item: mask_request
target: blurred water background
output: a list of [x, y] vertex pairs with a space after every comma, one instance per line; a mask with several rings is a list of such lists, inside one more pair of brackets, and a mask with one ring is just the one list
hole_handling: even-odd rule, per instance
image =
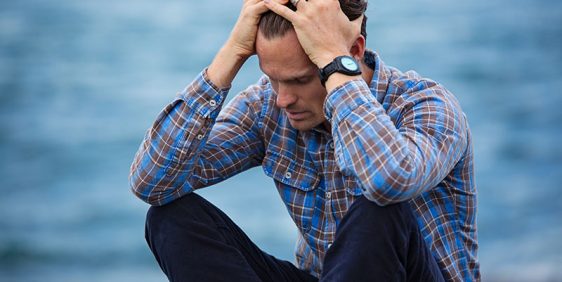
[[[191, 1], [108, 0], [88, 1], [54, 0], [0, 1], [0, 256], [0, 281], [165, 281], [143, 238], [144, 218], [147, 207], [129, 192], [127, 177], [130, 163], [145, 131], [162, 108], [209, 63], [226, 38], [237, 17], [241, 1]], [[479, 192], [479, 220], [480, 258], [484, 281], [562, 281], [562, 144], [562, 0], [389, 1], [374, 0], [369, 7], [368, 46], [378, 51], [387, 64], [406, 70], [413, 69], [444, 84], [458, 96], [471, 124], [476, 154], [476, 176]], [[224, 210], [265, 250], [279, 257], [292, 260], [296, 232], [270, 180], [257, 168], [202, 192], [209, 199]], [[233, 85], [233, 94], [256, 81], [260, 74], [255, 57], [243, 69]]]

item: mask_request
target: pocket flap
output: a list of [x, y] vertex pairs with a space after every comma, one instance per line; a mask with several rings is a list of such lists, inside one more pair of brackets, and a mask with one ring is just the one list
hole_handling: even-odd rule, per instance
[[264, 159], [262, 165], [265, 174], [277, 181], [295, 188], [305, 191], [309, 191], [315, 189], [319, 182], [319, 178], [315, 170], [311, 169], [299, 164], [293, 160], [283, 156], [271, 153], [268, 153]]

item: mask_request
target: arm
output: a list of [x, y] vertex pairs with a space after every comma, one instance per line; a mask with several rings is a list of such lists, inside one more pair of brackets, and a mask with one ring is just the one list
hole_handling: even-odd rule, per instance
[[401, 94], [404, 101], [396, 105], [401, 112], [399, 119], [393, 121], [379, 102], [371, 94], [364, 81], [355, 80], [336, 88], [329, 96], [325, 105], [325, 112], [332, 125], [332, 132], [336, 146], [336, 158], [338, 165], [344, 174], [353, 175], [360, 182], [366, 197], [380, 205], [385, 205], [409, 200], [433, 188], [446, 177], [463, 155], [467, 144], [465, 118], [455, 98], [441, 86], [433, 82], [421, 80]]
[[[440, 86], [427, 81], [420, 81], [405, 91], [411, 98], [399, 123], [395, 125], [383, 108], [372, 96], [365, 82], [358, 76], [350, 76], [337, 73], [330, 76], [326, 84], [328, 94], [325, 109], [325, 113], [332, 126], [332, 134], [336, 144], [336, 154], [339, 167], [345, 174], [352, 175], [358, 179], [364, 189], [365, 196], [381, 205], [408, 200], [433, 187], [443, 180], [459, 159], [466, 146], [466, 127], [462, 113], [452, 95]], [[358, 59], [363, 57], [365, 40], [360, 34], [362, 17], [350, 22], [343, 13], [337, 0], [309, 1], [298, 1], [297, 11], [292, 11], [286, 7], [272, 1], [264, 0], [271, 10], [291, 21], [303, 48], [311, 60], [321, 69], [336, 57], [342, 55], [351, 55]]]
[[256, 119], [246, 96], [236, 99], [230, 108], [230, 113], [245, 113], [241, 115], [226, 115], [221, 119], [217, 117], [232, 81], [245, 61], [255, 53], [255, 38], [260, 17], [267, 9], [261, 0], [245, 0], [238, 20], [228, 40], [215, 57], [208, 69], [204, 72], [171, 103], [164, 109], [148, 132], [136, 155], [131, 167], [130, 184], [135, 195], [153, 205], [162, 205], [168, 203], [197, 188], [213, 184], [243, 170], [255, 165], [255, 158], [259, 156], [259, 147], [256, 142], [257, 132]]
[[[152, 205], [162, 205], [172, 201], [195, 189], [212, 185], [260, 163], [263, 147], [259, 138], [258, 119], [255, 109], [259, 107], [260, 101], [256, 101], [254, 92], [244, 92], [239, 95], [219, 114], [220, 106], [228, 91], [217, 91], [204, 72], [171, 103], [163, 110], [147, 133], [135, 157], [131, 168], [130, 183], [133, 193], [144, 201]], [[216, 104], [209, 101], [217, 101]]]

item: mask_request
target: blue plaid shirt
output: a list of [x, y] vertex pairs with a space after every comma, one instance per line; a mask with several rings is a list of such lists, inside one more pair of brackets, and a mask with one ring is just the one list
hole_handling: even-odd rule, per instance
[[276, 94], [266, 76], [237, 96], [221, 110], [229, 89], [218, 89], [208, 78], [205, 70], [163, 110], [147, 133], [132, 163], [130, 179], [133, 192], [141, 199], [153, 205], [163, 205], [197, 189], [217, 183], [252, 167], [259, 166], [273, 179], [279, 193], [299, 231], [296, 253], [297, 266], [319, 277], [324, 256], [335, 236], [336, 228], [354, 200], [361, 195], [380, 205], [409, 201], [417, 217], [420, 229], [447, 280], [456, 281], [478, 281], [480, 276], [477, 258], [476, 209], [476, 190], [473, 178], [473, 155], [470, 131], [465, 117], [455, 97], [441, 85], [412, 71], [404, 73], [385, 65], [375, 52], [367, 51], [364, 61], [375, 71], [370, 85], [361, 80], [350, 81], [329, 93], [324, 106], [326, 118], [332, 124], [330, 133], [320, 126], [311, 130], [301, 132], [292, 128], [284, 112], [275, 106]]

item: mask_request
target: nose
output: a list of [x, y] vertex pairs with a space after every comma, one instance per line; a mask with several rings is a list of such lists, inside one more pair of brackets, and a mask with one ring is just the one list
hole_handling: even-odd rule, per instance
[[298, 98], [295, 94], [295, 90], [291, 87], [282, 83], [280, 83], [278, 87], [276, 103], [277, 107], [282, 108], [288, 108], [288, 107], [296, 102]]

